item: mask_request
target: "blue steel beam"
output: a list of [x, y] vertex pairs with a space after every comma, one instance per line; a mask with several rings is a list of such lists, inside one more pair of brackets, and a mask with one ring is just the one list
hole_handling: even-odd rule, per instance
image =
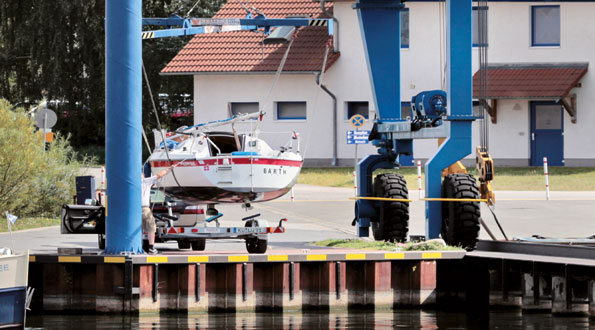
[[[441, 198], [441, 188], [442, 170], [470, 154], [472, 149], [472, 122], [473, 118], [472, 105], [472, 39], [471, 32], [472, 0], [447, 0], [446, 6], [447, 34], [446, 48], [447, 52], [447, 91], [448, 117], [451, 121], [449, 138], [443, 143], [433, 158], [425, 164], [426, 186], [426, 195], [430, 198]], [[428, 202], [426, 204], [426, 238], [430, 239], [439, 237], [442, 224], [441, 202]]]
[[401, 34], [400, 11], [405, 6], [397, 0], [358, 0], [352, 7], [357, 10], [371, 84], [374, 101], [378, 115], [377, 122], [401, 121], [400, 59], [401, 43]]
[[142, 42], [141, 36], [142, 24], [142, 0], [107, 0], [106, 5], [106, 165], [108, 186], [107, 191], [108, 199], [106, 225], [106, 254], [142, 253], [141, 224], [141, 125], [142, 121], [141, 106], [141, 76]]
[[297, 18], [275, 19], [268, 19], [263, 17], [239, 19], [225, 19], [191, 18], [185, 19], [178, 17], [172, 17], [170, 18], [159, 18], [143, 19], [143, 25], [152, 26], [166, 26], [165, 30], [155, 30], [143, 31], [142, 35], [143, 39], [150, 39], [179, 36], [185, 36], [198, 34], [224, 32], [228, 31], [255, 30], [259, 28], [263, 28], [268, 32], [271, 27], [286, 26], [294, 26], [298, 27], [307, 26], [328, 26], [329, 35], [334, 35], [334, 28], [332, 19], [309, 19]]

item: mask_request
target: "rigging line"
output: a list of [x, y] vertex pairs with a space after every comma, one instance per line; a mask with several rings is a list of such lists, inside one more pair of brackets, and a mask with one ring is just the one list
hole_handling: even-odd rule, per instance
[[444, 36], [445, 26], [444, 28], [445, 21], [445, 17], [444, 0], [443, 0], [438, 3], [439, 29], [439, 52], [440, 60], [439, 64], [440, 76], [440, 82], [441, 90], [444, 90], [446, 84], [445, 79], [446, 73], [445, 75], [446, 65], [445, 60], [446, 56], [445, 55], [445, 45]]
[[144, 126], [143, 128], [141, 124], [142, 132], [143, 139], [145, 143], [149, 153], [151, 153], [152, 150], [151, 150], [149, 142], [145, 132]]
[[[268, 92], [268, 94], [264, 101], [264, 104], [262, 108], [261, 112], [266, 113], [265, 111], [267, 106], [270, 101], [273, 91], [277, 84], [282, 71], [287, 59], [293, 43], [295, 38], [295, 33], [292, 38], [278, 67], [272, 84]], [[261, 120], [257, 120], [253, 128], [254, 137], [258, 136], [257, 130]], [[263, 41], [264, 43], [264, 38]]]
[[[313, 104], [313, 116], [312, 121], [315, 122], [316, 115], [317, 113], [316, 109], [324, 77], [326, 69], [328, 56], [330, 48], [330, 45], [327, 43], [322, 66], [318, 80], [317, 90]], [[308, 125], [306, 143], [302, 157], [303, 160], [305, 160], [308, 149], [309, 151], [309, 146], [311, 135], [312, 129], [314, 125]]]
[[489, 142], [489, 136], [488, 105], [487, 101], [488, 97], [488, 48], [487, 50], [488, 42], [488, 21], [487, 17], [488, 13], [488, 3], [486, 0], [478, 1], [478, 7], [477, 11], [478, 17], [478, 28], [479, 32], [478, 37], [480, 62], [480, 93], [479, 97], [481, 102], [483, 119], [482, 124], [483, 137], [482, 146], [484, 151], [488, 152]]
[[154, 98], [146, 70], [144, 65], [144, 61], [142, 61], [142, 68], [144, 79], [148, 89], [152, 105], [153, 111], [155, 115], [159, 132], [160, 132], [165, 153], [171, 168], [171, 172], [174, 179], [177, 185], [184, 190], [184, 189], [180, 184], [175, 174], [175, 171], [173, 167], [173, 163], [169, 155], [167, 144], [167, 140], [165, 138], [159, 118], [158, 113], [154, 99]]
[[263, 107], [263, 111], [264, 111], [269, 102], [273, 92], [277, 84], [287, 59], [293, 43], [295, 38], [295, 35], [290, 42], [275, 74], [273, 82], [269, 90], [266, 98], [265, 99], [265, 103]]

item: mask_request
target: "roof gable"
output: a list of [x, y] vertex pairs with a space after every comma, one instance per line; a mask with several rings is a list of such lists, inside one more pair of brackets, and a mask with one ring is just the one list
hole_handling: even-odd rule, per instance
[[[259, 73], [276, 71], [287, 49], [287, 44], [264, 45], [262, 42], [265, 36], [263, 34], [249, 31], [238, 31], [213, 34], [196, 35], [190, 41], [167, 65], [162, 71], [163, 74], [237, 73]], [[328, 36], [327, 27], [301, 27], [295, 34], [293, 44], [282, 72], [313, 72], [321, 70], [327, 45], [331, 45], [333, 39]], [[326, 18], [320, 7], [320, 3], [309, 0], [252, 0], [249, 4], [270, 18], [281, 18], [298, 15], [316, 18]], [[239, 0], [231, 0], [213, 17], [218, 18], [237, 18], [246, 16], [246, 12], [242, 6], [245, 1]], [[338, 59], [339, 53], [333, 53], [331, 46], [328, 57], [327, 69]], [[326, 8], [332, 12], [332, 4], [327, 4]]]

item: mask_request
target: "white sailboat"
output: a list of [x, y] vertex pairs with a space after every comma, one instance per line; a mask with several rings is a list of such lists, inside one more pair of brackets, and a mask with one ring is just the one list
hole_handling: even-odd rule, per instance
[[[264, 140], [259, 138], [257, 130], [246, 134], [238, 134], [233, 125], [239, 121], [256, 120], [262, 118], [263, 113], [239, 115], [224, 120], [206, 123], [179, 129], [163, 139], [161, 132], [156, 131], [156, 148], [148, 160], [154, 174], [174, 165], [174, 169], [161, 179], [159, 185], [167, 194], [177, 199], [199, 204], [234, 203], [247, 204], [272, 200], [280, 197], [287, 193], [296, 182], [302, 166], [303, 159], [299, 152], [299, 135], [293, 132], [285, 145], [276, 150], [270, 147]], [[213, 129], [231, 124], [232, 132], [213, 131]]]

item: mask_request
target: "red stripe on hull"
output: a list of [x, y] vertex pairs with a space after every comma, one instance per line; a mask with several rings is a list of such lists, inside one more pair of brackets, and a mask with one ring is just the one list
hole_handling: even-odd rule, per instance
[[172, 164], [181, 167], [213, 166], [214, 165], [249, 165], [251, 162], [256, 165], [271, 165], [295, 167], [301, 167], [303, 161], [287, 160], [264, 158], [230, 158], [230, 164], [224, 164], [222, 159], [208, 159], [199, 161], [195, 160], [177, 161], [175, 160], [170, 163], [168, 160], [151, 161], [151, 167], [168, 167]]

